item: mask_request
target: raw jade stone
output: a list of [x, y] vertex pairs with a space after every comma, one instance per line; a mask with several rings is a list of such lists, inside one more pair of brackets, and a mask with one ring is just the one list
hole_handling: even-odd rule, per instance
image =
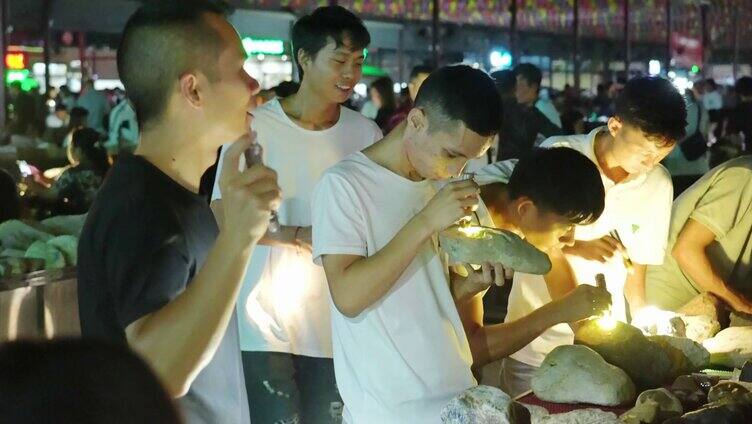
[[40, 222], [41, 227], [47, 232], [55, 236], [68, 235], [79, 237], [82, 231], [87, 215], [88, 214], [83, 214], [79, 215], [61, 215], [48, 218]]
[[26, 251], [25, 256], [27, 258], [39, 259], [44, 261], [44, 269], [47, 270], [65, 268], [65, 259], [61, 251], [54, 246], [41, 241], [34, 241]]
[[551, 263], [547, 255], [515, 234], [508, 231], [482, 227], [470, 227], [477, 232], [468, 235], [455, 226], [440, 233], [439, 240], [442, 248], [449, 256], [450, 262], [454, 264], [459, 263], [475, 264], [490, 263], [499, 263], [515, 271], [540, 275], [546, 274], [551, 268]]
[[710, 293], [702, 293], [680, 308], [677, 312], [685, 324], [685, 336], [699, 343], [717, 334], [720, 330], [728, 325], [728, 314], [724, 302], [714, 295]]
[[441, 419], [443, 424], [530, 424], [530, 413], [522, 404], [515, 402], [505, 393], [498, 388], [480, 385], [466, 390], [450, 401], [442, 410]]
[[684, 315], [679, 315], [685, 324], [685, 331], [686, 337], [691, 339], [699, 343], [702, 343], [706, 340], [713, 337], [721, 330], [721, 323], [711, 316], [701, 315], [692, 316]]
[[710, 354], [702, 345], [686, 337], [678, 337], [660, 335], [656, 336], [648, 336], [648, 339], [660, 345], [669, 355], [672, 360], [672, 377], [676, 377], [706, 368], [709, 364]]
[[676, 378], [669, 390], [680, 400], [685, 411], [690, 411], [698, 409], [707, 402], [707, 389], [703, 388], [702, 383], [692, 375], [683, 375]]
[[636, 393], [635, 386], [626, 373], [617, 367], [608, 363], [595, 351], [585, 346], [577, 345], [563, 345], [555, 348], [548, 354], [539, 368], [535, 371], [531, 383], [533, 391], [538, 398], [547, 401], [561, 403], [586, 403], [607, 406], [615, 406], [629, 403], [634, 400]]
[[679, 399], [669, 391], [663, 388], [659, 388], [642, 392], [639, 396], [634, 407], [620, 416], [620, 419], [627, 424], [661, 424], [667, 419], [679, 416], [683, 414], [683, 408]]
[[752, 326], [752, 315], [734, 311], [730, 315], [730, 326], [735, 327], [748, 326]]
[[52, 246], [60, 250], [64, 257], [67, 266], [73, 266], [77, 265], [77, 252], [78, 240], [75, 236], [67, 235], [59, 236], [47, 241], [47, 244]]
[[752, 423], [752, 394], [749, 389], [738, 383], [727, 381], [722, 382], [711, 388], [708, 397], [709, 403], [705, 404], [701, 409], [688, 413], [680, 417], [666, 421], [666, 424], [741, 424]]
[[0, 243], [4, 248], [25, 250], [29, 248], [32, 243], [36, 241], [46, 241], [52, 238], [52, 236], [29, 225], [17, 220], [10, 220], [0, 224]]
[[606, 329], [598, 325], [598, 320], [590, 320], [582, 325], [575, 334], [575, 342], [589, 347], [599, 353], [607, 362], [616, 366], [625, 371], [640, 390], [644, 390], [661, 387], [665, 383], [671, 381], [673, 364], [670, 357], [659, 344], [651, 341], [638, 329], [628, 324], [617, 321], [616, 326], [611, 329]]
[[742, 368], [746, 361], [752, 360], [752, 327], [748, 326], [744, 327], [730, 327], [721, 331], [714, 337], [703, 342], [703, 346], [710, 352], [710, 362], [712, 365], [729, 367]]
[[592, 408], [571, 411], [566, 413], [552, 414], [546, 415], [537, 420], [533, 420], [531, 424], [624, 424], [614, 413]]

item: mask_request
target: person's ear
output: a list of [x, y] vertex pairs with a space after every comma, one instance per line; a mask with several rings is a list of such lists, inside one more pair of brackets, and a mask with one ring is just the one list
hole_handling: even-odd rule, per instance
[[616, 137], [616, 136], [623, 127], [623, 124], [621, 120], [615, 117], [610, 117], [607, 123], [607, 127], [612, 137]]
[[308, 72], [313, 62], [313, 58], [304, 50], [300, 48], [296, 57], [298, 64], [301, 68], [303, 70], [304, 74]]
[[422, 109], [418, 108], [414, 108], [409, 111], [406, 121], [407, 123], [407, 128], [413, 132], [418, 132], [418, 133], [427, 131], [428, 127], [428, 121], [427, 117], [425, 113]]
[[515, 205], [514, 209], [517, 215], [520, 222], [528, 222], [537, 219], [537, 207], [533, 201], [529, 197], [523, 196], [515, 200]]
[[194, 108], [200, 108], [202, 104], [202, 95], [199, 82], [199, 78], [196, 74], [190, 73], [186, 73], [179, 78], [179, 94], [184, 99]]

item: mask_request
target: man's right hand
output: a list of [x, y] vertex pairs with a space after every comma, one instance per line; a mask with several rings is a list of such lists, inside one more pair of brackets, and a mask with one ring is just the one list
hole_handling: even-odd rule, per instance
[[239, 171], [239, 160], [244, 151], [251, 146], [252, 140], [249, 134], [238, 139], [227, 151], [221, 173], [219, 184], [222, 195], [223, 209], [222, 231], [229, 231], [235, 234], [248, 237], [242, 242], [255, 243], [266, 233], [272, 213], [279, 206], [281, 199], [280, 195], [281, 191], [277, 183], [277, 176], [275, 171], [262, 165], [255, 165], [243, 172]]
[[605, 289], [586, 284], [582, 284], [577, 287], [567, 295], [556, 302], [560, 318], [559, 322], [570, 323], [586, 319], [599, 314], [608, 308], [612, 302], [610, 293]]
[[419, 214], [419, 215], [434, 233], [441, 231], [450, 226], [473, 211], [477, 209], [479, 201], [479, 189], [477, 185], [474, 181], [469, 180], [449, 183], [440, 190], [429, 202]]
[[590, 260], [594, 260], [602, 263], [607, 261], [611, 258], [618, 252], [625, 252], [624, 246], [617, 240], [609, 235], [602, 238], [588, 241], [576, 240], [573, 246], [565, 247], [561, 250], [565, 253], [578, 256]]

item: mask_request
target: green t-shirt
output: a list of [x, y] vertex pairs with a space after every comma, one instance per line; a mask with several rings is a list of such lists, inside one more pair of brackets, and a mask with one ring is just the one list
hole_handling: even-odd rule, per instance
[[752, 156], [745, 156], [728, 161], [713, 169], [681, 195], [673, 204], [668, 246], [663, 266], [648, 266], [646, 281], [647, 301], [664, 309], [676, 310], [702, 291], [699, 285], [682, 272], [671, 253], [678, 235], [690, 218], [703, 225], [715, 234], [715, 240], [706, 250], [715, 272], [734, 289], [752, 300], [752, 244], [750, 240], [752, 229]]

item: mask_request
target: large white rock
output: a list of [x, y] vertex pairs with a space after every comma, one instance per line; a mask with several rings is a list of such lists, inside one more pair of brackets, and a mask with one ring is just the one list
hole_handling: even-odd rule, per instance
[[530, 413], [525, 407], [514, 401], [505, 393], [497, 388], [481, 385], [466, 390], [450, 401], [442, 411], [441, 418], [443, 424], [517, 424], [530, 422]]
[[746, 361], [752, 360], [752, 327], [747, 326], [745, 327], [730, 327], [719, 332], [715, 337], [708, 339], [703, 342], [703, 346], [710, 352], [710, 364], [730, 367], [741, 368]]
[[585, 403], [608, 406], [615, 406], [630, 403], [634, 400], [636, 393], [634, 384], [625, 372], [619, 368], [608, 363], [595, 351], [585, 346], [579, 345], [567, 345], [557, 347], [547, 355], [544, 361], [534, 374], [531, 384], [533, 391], [538, 398], [547, 401], [561, 403]]

